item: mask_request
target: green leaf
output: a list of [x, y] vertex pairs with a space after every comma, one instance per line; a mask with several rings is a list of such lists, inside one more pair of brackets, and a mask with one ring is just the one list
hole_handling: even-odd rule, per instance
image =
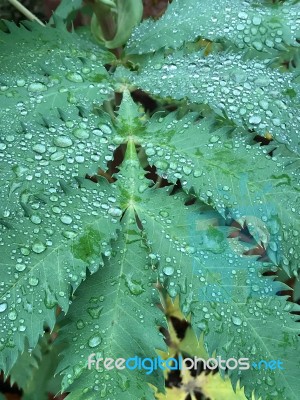
[[24, 351], [20, 356], [17, 364], [15, 364], [10, 373], [10, 382], [12, 386], [15, 382], [21, 390], [25, 388], [28, 383], [32, 378], [34, 374], [34, 369], [38, 368], [39, 363], [42, 357], [41, 346], [40, 341], [33, 350], [29, 351], [28, 345], [26, 345]]
[[295, 157], [286, 157], [281, 155], [279, 148], [271, 157], [267, 154], [274, 147], [262, 148], [258, 145], [249, 145], [247, 139], [238, 136], [237, 131], [234, 138], [229, 138], [229, 128], [218, 128], [214, 126], [214, 117], [203, 119], [195, 122], [195, 115], [191, 114], [178, 121], [173, 113], [164, 119], [156, 115], [150, 122], [148, 132], [152, 130], [152, 137], [142, 141], [150, 163], [156, 166], [159, 174], [164, 176], [175, 183], [179, 178], [183, 183], [183, 187], [187, 190], [193, 187], [197, 196], [206, 203], [213, 204], [220, 214], [228, 219], [232, 218], [238, 221], [243, 226], [245, 222], [250, 232], [257, 242], [266, 248], [271, 259], [276, 264], [283, 264], [284, 269], [297, 273], [298, 268], [297, 249], [299, 245], [300, 216], [297, 205], [300, 201], [299, 160]]
[[[206, 57], [198, 53], [187, 55], [176, 53], [164, 59], [160, 53], [142, 67], [140, 73], [128, 73], [129, 81], [139, 88], [161, 97], [171, 97], [179, 100], [185, 98], [194, 103], [204, 103], [208, 105], [219, 113], [224, 113], [239, 126], [252, 129], [262, 136], [269, 132], [280, 142], [288, 145], [294, 152], [299, 153], [299, 117], [298, 112], [299, 98], [292, 99], [289, 95], [290, 90], [297, 91], [297, 86], [292, 83], [292, 76], [288, 74], [282, 74], [278, 71], [268, 68], [265, 63], [253, 60], [244, 60], [240, 54], [213, 54]], [[119, 73], [119, 77], [125, 77], [122, 68]]]
[[[250, 145], [249, 140], [239, 134], [241, 130], [217, 126], [215, 114], [199, 120], [197, 114], [191, 112], [179, 121], [174, 113], [170, 113], [165, 119], [158, 112], [147, 123], [138, 118], [137, 106], [126, 95], [121, 107], [118, 119], [126, 127], [124, 131], [125, 135], [131, 135], [132, 140], [141, 145], [150, 164], [156, 167], [159, 175], [174, 183], [179, 179], [187, 193], [192, 187], [197, 197], [206, 203], [213, 205], [220, 214], [230, 220], [235, 219], [242, 225], [246, 224], [250, 232], [259, 244], [267, 249], [270, 259], [277, 265], [282, 265], [286, 271], [298, 274], [298, 260], [297, 249], [299, 245], [300, 217], [298, 206], [300, 193], [299, 170], [300, 166], [297, 157], [281, 155], [281, 147], [275, 152], [273, 146], [262, 148], [258, 145]], [[125, 137], [117, 136], [115, 140], [119, 143], [125, 142]], [[273, 158], [267, 154], [273, 149]]]
[[17, 27], [13, 23], [5, 22], [11, 33], [0, 32], [0, 61], [1, 65], [0, 118], [0, 131], [12, 132], [19, 127], [21, 122], [34, 121], [41, 113], [46, 117], [52, 114], [57, 114], [57, 107], [66, 110], [77, 106], [90, 108], [92, 106], [99, 107], [112, 90], [108, 81], [109, 77], [103, 65], [112, 60], [114, 56], [102, 50], [96, 45], [79, 37], [76, 33], [69, 33], [63, 24], [58, 22], [56, 27], [43, 27], [33, 22], [24, 22], [24, 26]]
[[[285, 297], [275, 297], [278, 291], [286, 290], [287, 286], [261, 274], [272, 266], [257, 262], [254, 257], [247, 257], [236, 254], [231, 247], [225, 231], [211, 225], [211, 219], [205, 214], [203, 205], [197, 201], [190, 205], [190, 197], [180, 191], [171, 196], [169, 188], [149, 188], [149, 182], [144, 177], [144, 172], [140, 166], [132, 141], [129, 141], [124, 161], [117, 176], [118, 180], [116, 184], [119, 189], [116, 202], [125, 212], [124, 218], [131, 218], [131, 224], [136, 223], [136, 227], [123, 223], [121, 237], [130, 234], [130, 243], [144, 249], [153, 267], [147, 268], [143, 278], [139, 282], [136, 274], [128, 287], [143, 293], [138, 296], [149, 294], [151, 290], [147, 283], [152, 282], [153, 268], [157, 273], [158, 280], [167, 290], [170, 296], [174, 298], [179, 294], [181, 307], [186, 316], [192, 313], [192, 325], [197, 334], [205, 332], [209, 354], [213, 355], [214, 351], [224, 359], [245, 357], [250, 359], [251, 364], [262, 359], [269, 360], [278, 359], [282, 361], [284, 370], [256, 370], [253, 366], [248, 370], [243, 371], [231, 370], [231, 377], [234, 387], [239, 379], [245, 388], [246, 396], [250, 397], [253, 390], [257, 397], [268, 398], [272, 385], [272, 395], [289, 400], [296, 399], [300, 388], [296, 373], [298, 362], [294, 356], [299, 350], [299, 329], [295, 321], [296, 317], [289, 311], [298, 311], [300, 307], [287, 302]], [[64, 337], [70, 337], [75, 344], [77, 352], [71, 366], [84, 357], [78, 370], [79, 381], [74, 383], [74, 390], [69, 399], [76, 399], [85, 387], [86, 398], [93, 398], [104, 390], [119, 390], [117, 385], [103, 383], [95, 387], [90, 393], [88, 389], [99, 375], [93, 374], [81, 376], [81, 371], [87, 368], [87, 353], [81, 358], [80, 346], [87, 346], [89, 339], [93, 347], [93, 339], [98, 344], [106, 345], [112, 342], [106, 339], [106, 332], [100, 333], [98, 327], [104, 326], [96, 321], [89, 324], [86, 331], [89, 335], [80, 333], [81, 321], [92, 321], [92, 317], [84, 305], [92, 303], [86, 299], [74, 312], [73, 328], [74, 336], [70, 335], [70, 330], [65, 330]], [[95, 306], [104, 318], [106, 313], [101, 308], [99, 293], [109, 300], [106, 294], [112, 290], [104, 276], [105, 286], [99, 291], [99, 286], [102, 278], [98, 278], [94, 289], [97, 296]], [[117, 280], [110, 272], [110, 277], [116, 285], [124, 285], [121, 273], [122, 261], [118, 266]], [[69, 391], [73, 388], [71, 382], [77, 376], [69, 367], [65, 372], [71, 376]], [[144, 270], [145, 262], [139, 263], [140, 257], [134, 257], [141, 275]], [[78, 302], [88, 293], [93, 289], [88, 289], [78, 295]], [[79, 321], [79, 329], [74, 328], [79, 316], [83, 316]], [[123, 253], [119, 247], [116, 257]], [[126, 309], [125, 294], [122, 303]], [[128, 352], [127, 348], [121, 355], [126, 356]], [[134, 255], [139, 254], [138, 249], [134, 249]], [[100, 357], [108, 354], [102, 350]], [[149, 356], [149, 349], [143, 356]], [[129, 250], [124, 253], [129, 258]], [[73, 350], [69, 349], [69, 353], [74, 354]]]
[[248, 1], [234, 0], [217, 0], [212, 2], [208, 0], [197, 1], [193, 0], [173, 0], [166, 12], [158, 21], [146, 20], [135, 29], [127, 45], [127, 52], [142, 54], [155, 51], [163, 47], [179, 48], [184, 42], [193, 41], [201, 36], [212, 41], [229, 41], [235, 44], [239, 49], [252, 48], [269, 53], [275, 48], [279, 50], [284, 50], [286, 45], [299, 46], [297, 42], [300, 32], [297, 20], [300, 15], [299, 6], [292, 1], [285, 1], [281, 4], [274, 5]]
[[[209, 228], [209, 223], [205, 222], [205, 215], [200, 213], [201, 209], [197, 202], [190, 206], [183, 206], [186, 196], [179, 193], [165, 199], [169, 189], [158, 189], [150, 188], [143, 191], [137, 190], [131, 193], [130, 199], [141, 222], [151, 251], [151, 258], [159, 263], [158, 273], [159, 279], [172, 297], [180, 294], [181, 308], [186, 315], [192, 312], [192, 325], [197, 332], [205, 330], [210, 355], [215, 351], [224, 358], [248, 356], [251, 361], [279, 359], [283, 361], [285, 370], [268, 371], [246, 370], [240, 375], [236, 370], [232, 371], [231, 377], [234, 386], [241, 376], [241, 382], [245, 387], [246, 395], [251, 397], [251, 391], [255, 390], [257, 397], [262, 396], [266, 397], [270, 392], [270, 385], [272, 385], [272, 393], [287, 399], [297, 399], [298, 382], [296, 377], [297, 361], [293, 355], [299, 350], [299, 329], [295, 321], [296, 317], [288, 312], [297, 311], [299, 307], [285, 301], [283, 297], [274, 297], [279, 290], [285, 290], [285, 285], [262, 276], [261, 272], [269, 266], [258, 263], [253, 257], [244, 257], [234, 254], [225, 236], [216, 228]], [[280, 320], [284, 321], [284, 328], [280, 327]], [[210, 246], [204, 239], [209, 236]]]
[[[163, 374], [157, 371], [150, 375], [146, 375], [144, 371], [132, 370], [104, 370], [103, 361], [99, 363], [100, 370], [97, 372], [95, 363], [98, 358], [128, 358], [138, 356], [156, 357], [155, 348], [165, 348], [163, 339], [156, 326], [163, 323], [163, 313], [158, 310], [159, 296], [155, 288], [156, 276], [149, 259], [147, 246], [141, 232], [136, 225], [133, 209], [127, 211], [122, 223], [122, 231], [112, 247], [112, 254], [110, 260], [106, 259], [103, 267], [95, 274], [86, 280], [75, 293], [76, 298], [69, 310], [68, 318], [69, 322], [59, 335], [61, 340], [66, 341], [69, 345], [64, 354], [64, 359], [58, 368], [64, 372], [63, 389], [71, 392], [67, 399], [94, 400], [100, 397], [109, 398], [136, 399], [153, 400], [153, 393], [147, 382], [163, 387]], [[88, 358], [91, 353], [94, 360], [89, 371], [88, 367]]]
[[11, 384], [16, 383], [23, 391], [23, 400], [48, 400], [48, 392], [56, 394], [60, 389], [61, 380], [60, 377], [53, 378], [58, 362], [58, 356], [61, 352], [63, 348], [63, 344], [52, 343], [52, 341], [49, 334], [45, 334], [39, 341], [35, 349], [29, 353], [27, 347], [12, 369], [10, 376], [10, 380]]
[[[277, 291], [286, 290], [286, 286], [260, 275], [267, 266], [260, 265], [253, 257], [239, 256], [233, 252], [226, 238], [218, 229], [206, 227], [204, 218], [199, 216], [199, 205], [183, 207], [184, 196], [174, 195], [165, 200], [166, 190], [157, 190], [149, 189], [142, 194], [142, 199], [136, 207], [137, 214], [142, 222], [152, 254], [159, 262], [159, 276], [162, 283], [172, 297], [180, 294], [181, 308], [186, 315], [192, 312], [192, 325], [196, 332], [205, 331], [210, 356], [214, 351], [224, 359], [246, 357], [253, 361], [279, 359], [283, 361], [285, 370], [267, 371], [246, 370], [239, 373], [237, 370], [231, 371], [231, 379], [234, 386], [239, 379], [245, 387], [246, 395], [250, 397], [252, 390], [256, 390], [256, 395], [266, 397], [270, 392], [270, 385], [272, 385], [272, 393], [286, 399], [296, 399], [299, 386], [295, 373], [298, 362], [294, 356], [299, 350], [299, 328], [289, 311], [298, 310], [297, 306], [286, 302], [284, 298], [275, 298]], [[197, 228], [200, 222], [202, 228]], [[284, 321], [283, 327], [280, 321]]]
[[[112, 131], [110, 119], [106, 114], [100, 114], [96, 109], [103, 101], [109, 91], [108, 76], [102, 64], [107, 60], [106, 54], [93, 45], [66, 31], [65, 27], [45, 28], [30, 22], [27, 29], [9, 24], [11, 34], [0, 33], [1, 46], [2, 88], [0, 95], [0, 155], [1, 188], [0, 217], [0, 240], [2, 251], [0, 277], [2, 283], [0, 291], [0, 305], [2, 328], [0, 346], [0, 365], [7, 372], [16, 360], [18, 352], [24, 350], [24, 337], [28, 338], [30, 348], [35, 347], [45, 321], [52, 329], [55, 321], [55, 307], [58, 303], [65, 312], [69, 306], [69, 299], [72, 287], [76, 288], [85, 277], [87, 267], [94, 273], [102, 261], [101, 254], [110, 250], [110, 239], [114, 237], [118, 224], [116, 213], [110, 193], [112, 187], [101, 178], [97, 186], [85, 178], [87, 174], [96, 175], [99, 167], [106, 168], [107, 161], [111, 160], [114, 146], [107, 144]], [[31, 65], [30, 69], [23, 68], [26, 63]]]

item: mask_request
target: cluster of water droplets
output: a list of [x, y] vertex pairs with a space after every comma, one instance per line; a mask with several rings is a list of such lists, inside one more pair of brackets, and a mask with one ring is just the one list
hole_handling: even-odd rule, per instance
[[[0, 82], [0, 103], [1, 131], [7, 131], [18, 130], [19, 124], [38, 119], [40, 114], [47, 115], [49, 111], [55, 114], [57, 107], [65, 110], [73, 105], [90, 106], [96, 101], [100, 103], [105, 99], [111, 88], [108, 82], [108, 75], [103, 65], [106, 61], [105, 56], [99, 49], [90, 42], [86, 42], [78, 37], [67, 32], [64, 28], [58, 29], [52, 29], [48, 27], [42, 30], [35, 26], [31, 32], [24, 28], [17, 28], [12, 25], [10, 34], [1, 33], [1, 53], [0, 58], [2, 69], [2, 74]], [[40, 147], [41, 153], [44, 147]]]
[[186, 0], [183, 4], [179, 2], [172, 3], [165, 14], [157, 21], [147, 20], [135, 29], [128, 44], [128, 51], [141, 54], [165, 47], [179, 48], [184, 42], [193, 41], [200, 36], [213, 41], [220, 40], [228, 40], [235, 44], [239, 49], [250, 48], [270, 53], [275, 48], [282, 50], [285, 44], [297, 46], [296, 40], [299, 36], [299, 22], [300, 14], [299, 7], [291, 1], [285, 1], [282, 5], [274, 7], [263, 4], [254, 6], [250, 0], [230, 0], [209, 2], [208, 0], [200, 3], [193, 0]]
[[[84, 179], [86, 173], [96, 174], [99, 166], [105, 166], [110, 159], [115, 148], [109, 144], [113, 130], [107, 119], [98, 117], [93, 114], [78, 115], [78, 110], [74, 108], [51, 116], [45, 116], [40, 123], [32, 121], [20, 124], [18, 130], [2, 131], [0, 142], [0, 160], [4, 175], [1, 184], [0, 246], [6, 268], [2, 272], [0, 312], [2, 321], [0, 340], [1, 348], [15, 349], [23, 343], [18, 340], [18, 334], [25, 331], [35, 345], [39, 333], [43, 332], [43, 320], [47, 321], [51, 326], [54, 322], [54, 307], [58, 303], [66, 310], [69, 306], [69, 297], [70, 285], [76, 288], [85, 277], [87, 265], [92, 272], [98, 269], [101, 258], [101, 250], [106, 256], [110, 254], [110, 240], [114, 235], [115, 227], [122, 212], [116, 204], [116, 197], [112, 194], [113, 188], [103, 181], [101, 186]], [[57, 274], [52, 272], [57, 268]]]
[[[146, 338], [150, 336], [153, 343], [163, 342], [163, 338], [156, 329], [156, 324], [163, 314], [156, 306], [159, 301], [158, 293], [154, 286], [156, 281], [155, 274], [147, 257], [147, 248], [141, 244], [141, 233], [137, 228], [135, 218], [129, 216], [125, 223], [124, 230], [113, 244], [111, 257], [105, 261], [104, 267], [82, 284], [79, 289], [77, 298], [70, 308], [68, 316], [71, 322], [66, 329], [61, 331], [61, 337], [68, 341], [72, 347], [72, 354], [68, 354], [67, 360], [63, 361], [60, 366], [64, 373], [63, 384], [65, 390], [81, 376], [81, 380], [77, 384], [85, 393], [89, 393], [90, 399], [97, 398], [114, 399], [126, 390], [136, 394], [138, 390], [136, 382], [141, 383], [146, 381], [145, 373], [141, 371], [115, 370], [104, 370], [103, 361], [99, 363], [97, 371], [95, 363], [91, 366], [92, 371], [87, 370], [87, 360], [90, 353], [95, 353], [95, 361], [101, 357], [127, 358], [139, 354], [155, 357], [154, 348]], [[135, 351], [132, 346], [132, 339], [138, 347]]]
[[290, 76], [268, 68], [265, 63], [252, 60], [243, 60], [239, 54], [225, 54], [211, 55], [205, 58], [198, 54], [192, 54], [182, 57], [170, 55], [165, 61], [155, 58], [148, 63], [138, 75], [132, 75], [131, 79], [138, 87], [163, 97], [170, 96], [176, 99], [187, 98], [194, 103], [206, 103], [214, 109], [224, 112], [239, 126], [247, 126], [264, 136], [266, 132], [270, 132], [281, 142], [289, 144], [294, 151], [298, 152], [299, 140], [299, 116], [295, 104], [286, 92], [293, 89]]

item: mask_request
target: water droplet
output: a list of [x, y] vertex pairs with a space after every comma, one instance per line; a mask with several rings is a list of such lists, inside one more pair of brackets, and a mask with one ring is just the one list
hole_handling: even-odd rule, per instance
[[142, 294], [145, 290], [141, 284], [141, 281], [139, 280], [132, 279], [132, 277], [130, 276], [125, 276], [124, 274], [125, 282], [125, 283], [129, 290], [133, 295], [138, 295]]
[[154, 149], [150, 147], [151, 148], [147, 148], [145, 151], [146, 155], [151, 156], [155, 154], [156, 153]]
[[74, 136], [79, 139], [85, 139], [89, 138], [89, 132], [86, 130], [82, 128], [78, 128], [73, 131]]
[[20, 80], [16, 80], [18, 81], [16, 82], [18, 87], [22, 87], [25, 86], [26, 83], [24, 79], [18, 79]]
[[195, 170], [193, 174], [195, 178], [196, 177], [200, 177], [203, 173], [203, 172], [199, 170]]
[[96, 335], [94, 335], [89, 339], [88, 344], [91, 348], [93, 348], [97, 346], [101, 343], [102, 340], [100, 336]]
[[37, 82], [36, 83], [32, 83], [28, 86], [28, 90], [34, 92], [40, 92], [45, 91], [47, 90], [47, 86], [44, 85], [44, 84]]
[[257, 115], [254, 115], [249, 118], [249, 123], [254, 124], [259, 124], [261, 121], [261, 117]]
[[39, 282], [38, 278], [34, 277], [29, 277], [29, 278], [28, 282], [30, 286], [37, 286]]
[[84, 324], [83, 319], [82, 321], [81, 319], [77, 321], [76, 325], [78, 329], [83, 329], [85, 325], [85, 322]]
[[234, 324], [238, 326], [240, 326], [242, 324], [242, 320], [240, 318], [236, 316], [232, 316], [231, 319]]
[[213, 136], [209, 139], [210, 143], [215, 143], [219, 141], [220, 137], [216, 135]]
[[25, 270], [26, 266], [25, 264], [18, 264], [20, 263], [16, 264], [16, 270], [20, 272], [21, 272]]
[[12, 321], [16, 320], [17, 316], [17, 312], [14, 310], [10, 312], [9, 311], [8, 318]]
[[68, 72], [66, 75], [66, 77], [69, 81], [77, 83], [82, 83], [84, 81], [82, 76], [78, 73], [72, 72]]
[[87, 309], [88, 312], [90, 316], [94, 319], [98, 319], [102, 310], [103, 310], [103, 306], [98, 306], [100, 307], [91, 307]]
[[165, 218], [169, 216], [169, 213], [167, 211], [163, 211], [163, 210], [159, 212], [160, 215]]
[[77, 235], [77, 233], [72, 231], [63, 231], [62, 233], [64, 237], [68, 239], [72, 239], [76, 237]]
[[45, 244], [40, 241], [36, 241], [32, 246], [32, 249], [35, 253], [39, 254], [46, 250], [46, 248]]
[[72, 146], [73, 142], [70, 137], [62, 135], [62, 136], [55, 137], [53, 141], [55, 145], [63, 148]]
[[21, 248], [21, 253], [26, 256], [30, 254], [30, 250], [27, 248], [23, 248], [25, 247]]
[[118, 208], [111, 207], [108, 211], [109, 214], [115, 217], [120, 217], [122, 214], [122, 210]]
[[252, 285], [252, 290], [255, 292], [259, 291], [259, 286], [257, 285]]
[[76, 162], [79, 163], [83, 163], [85, 159], [83, 156], [76, 156], [75, 159]]
[[275, 118], [271, 120], [273, 121], [272, 122], [274, 126], [280, 126], [281, 122], [279, 118]]
[[238, 17], [241, 19], [247, 19], [248, 17], [247, 13], [246, 13], [242, 11], [238, 13]]
[[192, 172], [192, 168], [186, 165], [184, 165], [183, 168], [183, 172], [187, 175], [188, 175]]
[[255, 26], [259, 26], [261, 24], [262, 20], [260, 16], [254, 16], [252, 20], [252, 22]]
[[169, 266], [164, 268], [163, 267], [163, 271], [165, 275], [170, 276], [174, 273], [174, 268]]
[[53, 161], [59, 161], [63, 159], [64, 158], [64, 154], [61, 152], [56, 152], [52, 154], [51, 153], [50, 159]]
[[19, 330], [20, 332], [24, 332], [26, 330], [26, 326], [22, 325], [20, 325]]
[[258, 41], [255, 41], [252, 43], [254, 48], [259, 51], [261, 51], [263, 49], [263, 45], [262, 42]]
[[42, 154], [46, 152], [46, 146], [42, 144], [37, 144], [33, 146], [33, 150], [37, 153]]
[[33, 222], [35, 224], [40, 224], [42, 221], [40, 217], [36, 215], [32, 215], [30, 219], [32, 223]]
[[0, 312], [4, 312], [7, 308], [7, 303], [1, 303], [0, 306]]
[[69, 215], [62, 215], [60, 219], [62, 223], [67, 224], [67, 225], [71, 224], [73, 220], [71, 216]]

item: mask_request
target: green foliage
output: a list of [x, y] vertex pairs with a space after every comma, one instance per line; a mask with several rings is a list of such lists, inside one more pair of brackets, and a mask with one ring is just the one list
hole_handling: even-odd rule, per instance
[[10, 373], [11, 384], [15, 382], [23, 391], [23, 400], [48, 400], [48, 391], [55, 394], [60, 391], [61, 381], [60, 376], [54, 377], [53, 376], [57, 367], [59, 353], [63, 350], [64, 346], [53, 342], [49, 334], [45, 334], [39, 341], [36, 347], [32, 350], [27, 347], [23, 354], [19, 358], [17, 364], [15, 364]]
[[[2, 34], [3, 45], [2, 60], [4, 75], [1, 97], [1, 151], [5, 151], [1, 160], [1, 194], [2, 258], [0, 276], [3, 283], [1, 305], [2, 311], [10, 310], [3, 318], [3, 341], [0, 348], [5, 348], [0, 357], [8, 368], [15, 362], [18, 350], [23, 350], [24, 331], [28, 335], [30, 347], [35, 347], [39, 336], [43, 331], [43, 321], [47, 321], [53, 328], [55, 308], [57, 297], [62, 308], [67, 311], [69, 304], [70, 283], [75, 288], [85, 276], [87, 265], [92, 270], [96, 270], [101, 259], [101, 251], [105, 252], [109, 241], [117, 228], [117, 221], [107, 221], [107, 210], [101, 209], [101, 198], [110, 197], [105, 191], [89, 190], [90, 181], [84, 181], [85, 174], [95, 170], [112, 157], [107, 144], [111, 128], [106, 123], [108, 116], [96, 117], [93, 110], [100, 105], [110, 89], [102, 83], [108, 74], [98, 60], [105, 60], [103, 52], [62, 28], [43, 28], [33, 24], [28, 25], [34, 29], [32, 33], [24, 28], [11, 28], [14, 33]], [[36, 36], [37, 40], [31, 41], [34, 58], [28, 70], [24, 69], [24, 57], [28, 56], [22, 41], [31, 35]], [[50, 57], [46, 75], [41, 65], [43, 57], [50, 51]], [[59, 41], [66, 46], [58, 51], [51, 50], [51, 45], [56, 49]], [[89, 117], [85, 116], [85, 107], [90, 107]], [[11, 63], [16, 64], [15, 71], [10, 70]], [[15, 47], [11, 46], [11, 40], [15, 40]], [[98, 254], [97, 261], [92, 257]]]
[[[200, 53], [190, 54], [182, 54], [178, 52], [165, 58], [163, 54], [156, 56], [141, 67], [140, 74], [129, 74], [130, 81], [136, 86], [161, 97], [169, 96], [179, 100], [185, 98], [195, 103], [206, 103], [219, 114], [223, 113], [239, 127], [252, 129], [263, 136], [269, 131], [279, 142], [288, 144], [291, 149], [298, 153], [299, 121], [299, 97], [294, 98], [290, 96], [297, 91], [299, 85], [292, 82], [293, 75], [285, 74], [267, 67], [266, 63], [255, 60], [244, 60], [240, 54], [212, 54], [207, 57]], [[119, 76], [125, 77], [121, 69]]]
[[[164, 392], [163, 375], [159, 370], [148, 376], [143, 371], [88, 369], [88, 356], [94, 352], [96, 357], [155, 357], [158, 350], [166, 347], [158, 327], [166, 327], [161, 293], [165, 290], [172, 299], [179, 298], [180, 308], [198, 337], [203, 337], [208, 355], [218, 354], [224, 359], [246, 357], [251, 361], [281, 359], [285, 370], [233, 370], [219, 373], [236, 387], [240, 386], [248, 399], [298, 400], [300, 388], [297, 372], [299, 361], [299, 329], [294, 312], [299, 312], [300, 307], [278, 294], [290, 288], [274, 278], [278, 270], [297, 276], [299, 267], [299, 170], [299, 63], [288, 71], [274, 67], [290, 52], [297, 61], [299, 5], [295, 2], [247, 1], [218, 2], [174, 0], [165, 14], [159, 21], [146, 21], [137, 27], [120, 59], [85, 37], [67, 31], [64, 23], [82, 2], [62, 2], [54, 18], [55, 26], [25, 23], [19, 27], [8, 21], [0, 35], [1, 84], [0, 89], [0, 282], [0, 366], [24, 391], [26, 399], [44, 399], [47, 390], [71, 392], [66, 399], [153, 399], [155, 391]], [[119, 47], [125, 40], [138, 18], [128, 22], [129, 6], [116, 8], [117, 42], [104, 41], [108, 48]], [[265, 251], [262, 261], [238, 249], [236, 221], [251, 233], [253, 246]], [[156, 99], [160, 111], [151, 115], [135, 103], [129, 91], [132, 87], [143, 89]], [[47, 325], [52, 333], [56, 322], [60, 328], [56, 342], [41, 339]], [[63, 380], [46, 382], [56, 367]], [[256, 143], [257, 135], [268, 138], [269, 145], [263, 147]], [[123, 93], [121, 103], [113, 97], [114, 91]], [[97, 29], [103, 29], [102, 21], [97, 19]], [[57, 306], [63, 311], [57, 321]], [[107, 8], [116, 3], [105, 0]]]
[[[118, 370], [103, 371], [103, 364], [100, 363], [100, 374], [94, 370], [95, 366], [89, 371], [86, 366], [86, 361], [89, 355], [95, 351], [95, 359], [105, 356], [127, 358], [132, 357], [134, 350], [141, 358], [145, 354], [152, 358], [156, 356], [155, 349], [164, 347], [163, 339], [155, 326], [163, 324], [163, 315], [155, 306], [159, 301], [154, 285], [156, 280], [156, 274], [150, 259], [148, 246], [136, 224], [134, 210], [127, 211], [122, 224], [122, 233], [112, 247], [112, 252], [110, 260], [106, 259], [104, 266], [94, 275], [89, 277], [76, 293], [76, 299], [72, 305], [68, 318], [70, 322], [61, 333], [61, 338], [69, 343], [64, 360], [60, 365], [60, 369], [64, 369], [63, 389], [71, 390], [70, 399], [82, 398], [92, 400], [107, 396], [114, 398], [131, 399], [153, 399], [153, 391], [146, 385], [144, 374], [139, 371]], [[157, 372], [149, 376], [149, 382], [163, 389], [163, 376]], [[107, 385], [99, 385], [102, 375], [107, 381]], [[84, 390], [84, 397], [79, 396]]]
[[278, 3], [265, 0], [260, 0], [256, 2], [249, 0], [244, 1], [236, 0], [217, 0], [213, 2], [206, 0], [200, 1], [190, 0], [172, 1], [166, 14], [158, 21], [148, 20], [142, 23], [134, 32], [128, 43], [128, 50], [132, 53], [142, 54], [155, 51], [163, 47], [179, 48], [183, 42], [192, 42], [200, 36], [212, 41], [223, 41], [232, 43], [240, 49], [249, 48], [271, 54], [273, 49], [285, 50], [285, 46], [298, 46], [297, 40], [300, 34], [297, 20], [300, 15], [299, 6], [296, 1], [291, 0]]

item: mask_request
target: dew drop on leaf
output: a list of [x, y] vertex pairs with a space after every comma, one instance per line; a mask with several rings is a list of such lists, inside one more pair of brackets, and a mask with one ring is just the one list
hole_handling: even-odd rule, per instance
[[18, 263], [17, 265], [16, 263], [16, 270], [20, 272], [24, 271], [26, 267], [26, 266], [27, 265]]
[[73, 131], [74, 136], [79, 139], [85, 139], [89, 138], [89, 132], [86, 130], [82, 128], [78, 128]]
[[163, 267], [163, 271], [165, 275], [170, 276], [174, 273], [174, 268], [169, 266], [164, 268]]
[[234, 324], [238, 326], [240, 326], [242, 324], [242, 320], [240, 318], [236, 316], [232, 316], [231, 319]]
[[47, 90], [47, 86], [46, 86], [43, 84], [38, 82], [36, 83], [31, 83], [28, 87], [28, 91], [36, 92], [40, 92], [45, 91]]
[[62, 135], [62, 136], [55, 137], [53, 141], [56, 146], [61, 147], [63, 148], [72, 146], [73, 142], [68, 136], [66, 136]]
[[30, 277], [28, 281], [29, 285], [32, 286], [37, 286], [39, 282], [38, 278], [34, 277]]
[[33, 146], [33, 150], [37, 153], [42, 154], [46, 152], [46, 146], [42, 144], [37, 144]]
[[40, 217], [36, 215], [32, 215], [30, 219], [32, 223], [33, 222], [35, 224], [40, 224], [42, 221]]
[[4, 312], [7, 308], [7, 303], [1, 303], [0, 306], [0, 312]]
[[62, 223], [66, 224], [68, 225], [72, 223], [72, 217], [68, 215], [63, 215], [60, 219]]
[[32, 246], [32, 249], [35, 253], [39, 254], [46, 250], [46, 248], [45, 244], [40, 241], [36, 241]]
[[83, 329], [85, 325], [83, 321], [84, 320], [79, 319], [81, 320], [78, 320], [76, 324], [78, 330], [79, 329]]
[[66, 77], [69, 81], [77, 83], [82, 83], [84, 81], [82, 76], [78, 73], [72, 72], [68, 72], [66, 75]]
[[9, 311], [8, 318], [12, 321], [16, 320], [17, 316], [17, 312], [14, 310], [10, 312]]
[[102, 340], [100, 336], [98, 335], [94, 335], [89, 339], [88, 344], [91, 348], [93, 348], [97, 346], [101, 343]]
[[251, 116], [249, 119], [249, 123], [254, 124], [259, 124], [261, 121], [261, 117], [256, 115], [255, 116]]

